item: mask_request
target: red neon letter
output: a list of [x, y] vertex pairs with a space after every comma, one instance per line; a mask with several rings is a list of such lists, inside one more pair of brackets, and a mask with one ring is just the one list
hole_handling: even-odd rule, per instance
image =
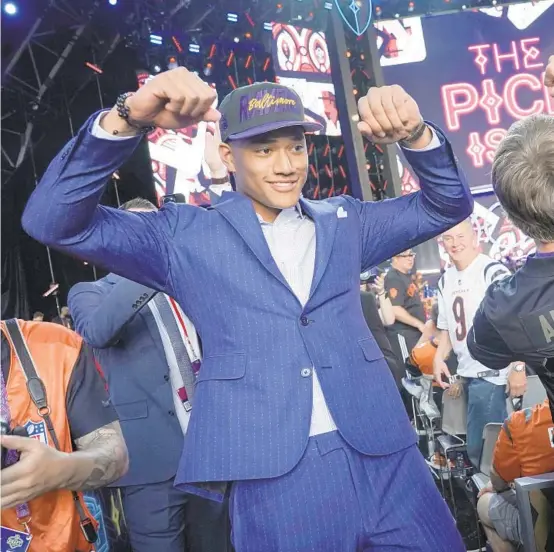
[[507, 112], [516, 119], [521, 119], [530, 115], [541, 113], [544, 111], [544, 101], [540, 100], [535, 100], [532, 104], [530, 108], [526, 109], [520, 106], [517, 101], [516, 95], [517, 91], [520, 86], [526, 86], [534, 91], [540, 91], [543, 86], [536, 75], [525, 74], [514, 75], [509, 78], [505, 85], [504, 92], [504, 99]]
[[530, 63], [530, 60], [536, 60], [540, 54], [540, 50], [536, 47], [531, 45], [531, 44], [540, 42], [539, 36], [534, 38], [522, 39], [520, 43], [521, 44], [521, 48], [524, 53], [523, 60], [523, 64], [525, 68], [529, 69], [542, 67], [545, 64], [542, 62]]
[[[551, 97], [548, 90], [547, 90], [546, 86], [543, 87], [544, 93], [546, 110], [545, 110], [547, 114], [554, 115], [554, 97]], [[544, 72], [541, 76], [541, 82], [544, 83], [545, 74]]]
[[[441, 87], [441, 93], [444, 113], [447, 124], [449, 130], [460, 130], [460, 119], [459, 115], [471, 113], [477, 108], [479, 98], [478, 93], [474, 86], [468, 83], [455, 83], [445, 85]], [[458, 102], [458, 96], [461, 96], [461, 100]]]
[[501, 54], [500, 55], [497, 44], [493, 44], [493, 51], [495, 64], [497, 72], [500, 73], [502, 72], [501, 64], [503, 60], [512, 58], [515, 70], [520, 70], [520, 65], [515, 41], [511, 41], [511, 53]]
[[485, 145], [489, 148], [486, 154], [486, 158], [490, 164], [492, 163], [494, 158], [494, 154], [500, 143], [507, 133], [505, 129], [496, 128], [498, 129], [491, 129], [485, 134], [484, 139]]
[[485, 146], [481, 142], [479, 134], [476, 132], [471, 132], [469, 135], [469, 143], [466, 151], [472, 161], [474, 167], [478, 168], [483, 167], [484, 163], [484, 154], [486, 150]]
[[490, 48], [490, 44], [479, 44], [481, 45], [476, 45], [468, 47], [468, 51], [476, 51], [477, 53], [474, 59], [474, 63], [476, 64], [479, 69], [481, 74], [485, 76], [486, 70], [486, 66], [489, 60], [489, 59], [483, 52], [483, 50]]
[[495, 89], [495, 85], [493, 79], [485, 79], [482, 83], [483, 95], [479, 103], [479, 104], [485, 111], [489, 124], [494, 125], [499, 124], [500, 120], [500, 114], [499, 112], [503, 102], [502, 97], [498, 95]]

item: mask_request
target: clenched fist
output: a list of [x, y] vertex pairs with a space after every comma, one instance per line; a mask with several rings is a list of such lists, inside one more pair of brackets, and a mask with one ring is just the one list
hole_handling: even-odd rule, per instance
[[548, 64], [546, 70], [544, 79], [544, 83], [551, 97], [554, 98], [554, 55], [549, 57]]
[[102, 121], [101, 126], [109, 132], [122, 132], [133, 133], [133, 127], [154, 126], [165, 129], [177, 129], [187, 127], [201, 121], [212, 122], [218, 122], [220, 118], [219, 112], [212, 106], [216, 97], [216, 91], [194, 74], [183, 67], [161, 73], [147, 82], [133, 95], [126, 99], [126, 104], [129, 109], [129, 121], [132, 126], [126, 125], [125, 121], [119, 117], [115, 108]]
[[[360, 120], [358, 127], [362, 135], [376, 143], [385, 144], [391, 144], [407, 138], [418, 128], [422, 121], [422, 117], [417, 104], [413, 98], [405, 92], [403, 88], [397, 85], [370, 88], [366, 96], [359, 100], [358, 105]], [[429, 129], [425, 130], [417, 145], [422, 148], [430, 142], [432, 135]]]

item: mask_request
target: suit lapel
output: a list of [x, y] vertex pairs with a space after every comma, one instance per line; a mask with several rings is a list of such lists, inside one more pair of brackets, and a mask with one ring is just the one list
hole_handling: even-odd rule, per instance
[[308, 215], [315, 223], [316, 235], [316, 249], [314, 273], [310, 293], [310, 299], [315, 292], [323, 276], [328, 265], [334, 242], [337, 228], [337, 208], [329, 203], [324, 201], [317, 201], [307, 200], [302, 198], [300, 202], [304, 213]]
[[267, 270], [293, 293], [291, 289], [276, 264], [272, 256], [262, 231], [260, 222], [249, 199], [236, 192], [223, 192], [220, 202], [211, 207], [218, 211], [234, 228], [251, 250], [260, 262]]

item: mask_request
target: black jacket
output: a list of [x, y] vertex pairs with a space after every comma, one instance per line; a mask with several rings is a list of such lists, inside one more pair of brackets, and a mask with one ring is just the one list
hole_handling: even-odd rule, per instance
[[405, 375], [405, 371], [392, 348], [379, 314], [374, 294], [365, 291], [361, 291], [361, 300], [363, 313], [367, 324], [384, 356], [398, 386], [401, 387], [401, 380]]
[[502, 369], [511, 362], [520, 361], [524, 362], [538, 374], [546, 389], [550, 401], [550, 405], [554, 418], [554, 256], [540, 257], [531, 256], [527, 259], [526, 264], [513, 275], [490, 286], [474, 318], [473, 327], [468, 334], [467, 342], [470, 353], [477, 360], [491, 369]]

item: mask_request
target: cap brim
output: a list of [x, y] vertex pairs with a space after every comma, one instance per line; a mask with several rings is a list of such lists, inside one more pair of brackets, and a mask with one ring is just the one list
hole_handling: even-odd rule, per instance
[[232, 141], [252, 138], [258, 136], [280, 129], [294, 127], [302, 127], [307, 132], [316, 132], [324, 130], [324, 126], [319, 123], [307, 121], [302, 122], [296, 121], [287, 121], [289, 122], [279, 121], [280, 122], [266, 123], [262, 124], [254, 128], [228, 136], [227, 139]]

